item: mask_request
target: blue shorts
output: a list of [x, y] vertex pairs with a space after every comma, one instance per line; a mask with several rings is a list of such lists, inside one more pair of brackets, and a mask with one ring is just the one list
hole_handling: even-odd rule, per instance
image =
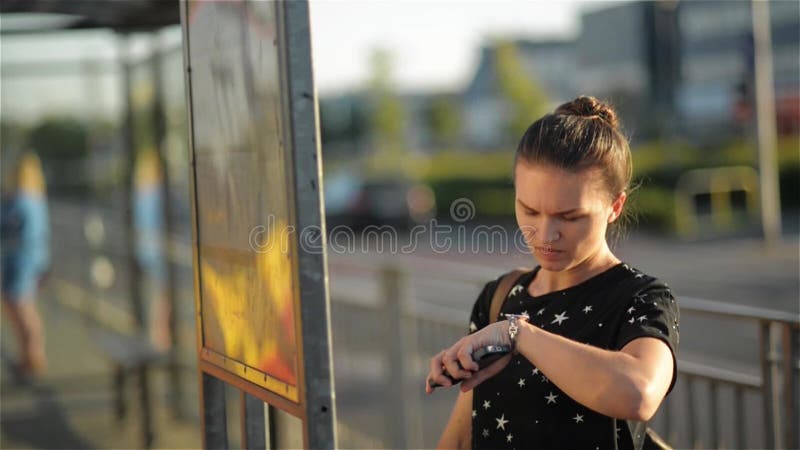
[[37, 293], [39, 281], [42, 275], [42, 271], [31, 265], [25, 265], [5, 264], [2, 268], [2, 297], [3, 301], [18, 303], [17, 302], [34, 299]]

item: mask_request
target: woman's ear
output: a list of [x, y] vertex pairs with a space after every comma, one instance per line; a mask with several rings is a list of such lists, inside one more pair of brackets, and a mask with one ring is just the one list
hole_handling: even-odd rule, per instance
[[627, 198], [627, 194], [625, 192], [621, 192], [617, 198], [616, 198], [612, 204], [612, 208], [608, 218], [608, 223], [614, 222], [622, 214], [623, 208]]

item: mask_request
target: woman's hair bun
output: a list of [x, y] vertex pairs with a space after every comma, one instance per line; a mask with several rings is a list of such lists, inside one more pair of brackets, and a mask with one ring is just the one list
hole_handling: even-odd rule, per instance
[[571, 115], [589, 118], [600, 118], [614, 128], [618, 128], [618, 123], [617, 114], [610, 105], [599, 100], [591, 96], [581, 96], [569, 102], [562, 104], [555, 110], [555, 114], [566, 115]]

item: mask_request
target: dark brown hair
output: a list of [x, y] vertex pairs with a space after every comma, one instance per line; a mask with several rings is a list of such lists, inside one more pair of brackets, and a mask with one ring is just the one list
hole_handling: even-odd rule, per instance
[[629, 189], [632, 173], [632, 162], [628, 141], [621, 132], [616, 113], [610, 105], [589, 96], [581, 96], [569, 102], [562, 104], [553, 113], [547, 114], [533, 123], [522, 136], [515, 155], [514, 166], [521, 161], [531, 164], [544, 164], [572, 172], [578, 172], [589, 169], [598, 169], [602, 175], [605, 186], [612, 199]]

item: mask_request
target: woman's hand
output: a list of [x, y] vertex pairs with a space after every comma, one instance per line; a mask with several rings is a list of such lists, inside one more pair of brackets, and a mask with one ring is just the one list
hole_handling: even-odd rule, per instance
[[489, 345], [510, 345], [510, 340], [508, 334], [508, 321], [501, 321], [489, 325], [477, 332], [462, 338], [449, 348], [444, 350], [432, 358], [430, 362], [430, 371], [426, 380], [426, 393], [433, 392], [432, 382], [447, 387], [454, 385], [450, 379], [444, 375], [444, 370], [457, 380], [465, 380], [461, 387], [462, 391], [466, 392], [497, 373], [505, 367], [510, 360], [510, 355], [505, 356], [487, 367], [479, 371], [479, 367], [472, 357], [473, 350]]

